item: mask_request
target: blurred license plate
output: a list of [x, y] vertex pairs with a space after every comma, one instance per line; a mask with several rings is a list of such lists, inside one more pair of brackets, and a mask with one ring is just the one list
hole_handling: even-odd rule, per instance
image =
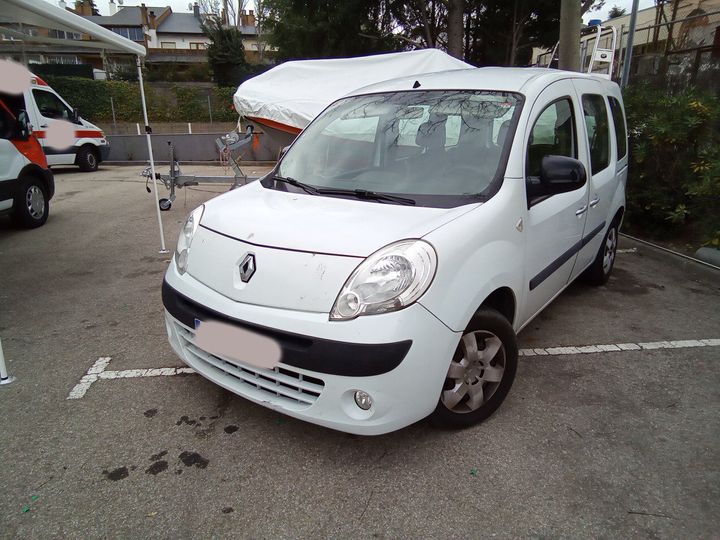
[[225, 359], [238, 362], [259, 368], [272, 369], [280, 363], [281, 355], [281, 349], [278, 343], [272, 339], [241, 327], [215, 321], [201, 321], [195, 318], [195, 335], [194, 344], [198, 347], [207, 352]]

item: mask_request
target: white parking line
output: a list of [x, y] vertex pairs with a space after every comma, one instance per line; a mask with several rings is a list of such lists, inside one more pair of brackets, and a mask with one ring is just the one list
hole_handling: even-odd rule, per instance
[[[519, 349], [519, 357], [572, 355], [645, 350], [674, 349], [720, 346], [720, 339], [702, 339], [694, 340], [665, 341], [609, 344], [523, 349]], [[169, 376], [195, 374], [194, 369], [187, 367], [176, 367], [118, 370], [105, 370], [111, 361], [111, 357], [99, 357], [68, 395], [67, 400], [83, 398], [91, 385], [99, 380], [108, 380], [147, 377]]]
[[82, 398], [93, 383], [100, 379], [106, 380], [143, 377], [170, 376], [185, 374], [194, 374], [195, 372], [192, 368], [186, 367], [155, 368], [141, 369], [135, 369], [115, 371], [106, 369], [112, 357], [100, 357], [88, 370], [77, 385], [72, 390], [66, 399], [78, 399]]
[[573, 355], [607, 352], [617, 352], [637, 350], [649, 350], [720, 346], [720, 339], [703, 339], [699, 340], [662, 341], [654, 342], [605, 344], [582, 346], [552, 347], [548, 348], [520, 349], [519, 356]]

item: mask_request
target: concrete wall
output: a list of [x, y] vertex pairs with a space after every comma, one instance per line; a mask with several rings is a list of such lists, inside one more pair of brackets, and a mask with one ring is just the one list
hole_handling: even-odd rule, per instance
[[[182, 163], [196, 161], [215, 161], [220, 159], [214, 140], [224, 133], [216, 133], [212, 134], [179, 134], [151, 135], [154, 159], [158, 161], [169, 161], [168, 140], [175, 145], [175, 158]], [[110, 143], [110, 153], [106, 161], [122, 162], [127, 161], [149, 161], [145, 135], [114, 135], [106, 137]], [[240, 156], [244, 161], [274, 161], [277, 157], [277, 149], [268, 138], [260, 136], [255, 148], [247, 147], [241, 151]]]

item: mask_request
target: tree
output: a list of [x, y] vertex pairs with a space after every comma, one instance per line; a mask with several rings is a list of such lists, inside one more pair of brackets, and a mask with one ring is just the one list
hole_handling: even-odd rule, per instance
[[581, 6], [580, 12], [581, 16], [590, 11], [596, 11], [602, 8], [607, 0], [580, 0]]
[[623, 8], [618, 7], [620, 6], [614, 5], [610, 10], [608, 14], [608, 19], [613, 19], [619, 17], [620, 17], [626, 14], [626, 10], [627, 9]]
[[447, 45], [446, 38], [447, 11], [445, 3], [441, 0], [412, 0], [408, 1], [394, 0], [389, 2], [392, 15], [397, 23], [394, 29], [398, 38], [402, 41], [406, 48], [443, 48]]
[[80, 4], [83, 6], [90, 7], [92, 15], [96, 16], [100, 15], [100, 13], [96, 5], [94, 0], [80, 0]]
[[264, 27], [269, 42], [277, 48], [277, 56], [279, 60], [306, 58], [324, 58], [354, 56], [397, 50], [399, 45], [392, 35], [384, 34], [377, 25], [382, 18], [382, 4], [376, 0], [346, 0], [342, 2], [331, 0], [265, 0], [263, 3], [267, 11]]
[[447, 52], [454, 57], [463, 59], [463, 37], [464, 33], [463, 28], [464, 15], [466, 4], [466, 0], [444, 0], [447, 10]]
[[203, 31], [211, 41], [208, 50], [208, 63], [218, 86], [236, 86], [245, 79], [250, 71], [250, 67], [245, 58], [242, 35], [238, 28], [224, 26], [220, 18], [213, 16], [207, 16], [202, 23]]
[[559, 8], [556, 0], [469, 0], [465, 24], [465, 60], [476, 65], [527, 65], [531, 59], [533, 47], [551, 48], [558, 40]]

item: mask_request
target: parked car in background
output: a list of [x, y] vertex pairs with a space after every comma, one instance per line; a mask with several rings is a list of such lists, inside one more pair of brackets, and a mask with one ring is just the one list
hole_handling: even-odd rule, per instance
[[41, 226], [46, 222], [49, 212], [49, 202], [53, 196], [55, 188], [53, 175], [49, 168], [45, 155], [39, 142], [31, 130], [28, 114], [23, 110], [12, 110], [6, 102], [8, 94], [0, 94], [0, 214], [10, 213], [15, 223], [24, 228], [33, 228]]
[[545, 69], [485, 68], [414, 76], [369, 86], [333, 103], [305, 128], [268, 176], [209, 201], [192, 212], [184, 226], [162, 288], [169, 342], [182, 360], [202, 375], [234, 393], [288, 415], [347, 432], [372, 435], [399, 429], [429, 415], [436, 424], [454, 427], [471, 426], [489, 417], [507, 397], [519, 362], [516, 335], [576, 278], [603, 285], [612, 272], [624, 209], [628, 154], [621, 89], [605, 77]]
[[[6, 103], [14, 109], [26, 111], [34, 133], [40, 142], [45, 153], [49, 166], [76, 165], [83, 171], [89, 172], [97, 170], [99, 164], [106, 159], [110, 148], [109, 143], [101, 129], [79, 116], [77, 109], [73, 109], [66, 101], [41, 78], [33, 75], [30, 87], [21, 94], [7, 97]], [[54, 120], [61, 120], [75, 124], [74, 143], [64, 148], [56, 148], [48, 144], [47, 129]]]

